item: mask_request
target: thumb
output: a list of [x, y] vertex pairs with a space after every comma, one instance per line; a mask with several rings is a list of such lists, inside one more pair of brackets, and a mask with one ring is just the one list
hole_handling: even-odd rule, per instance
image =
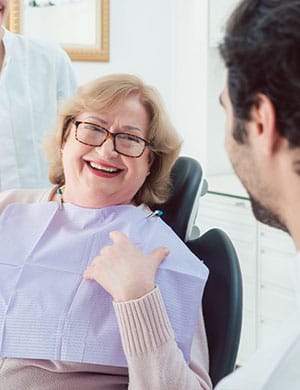
[[89, 269], [86, 269], [83, 274], [83, 278], [86, 280], [91, 280], [92, 278], [91, 274]]
[[170, 252], [168, 248], [166, 247], [159, 247], [155, 249], [150, 253], [151, 260], [155, 263], [156, 263], [157, 267], [159, 266], [164, 259], [168, 256]]

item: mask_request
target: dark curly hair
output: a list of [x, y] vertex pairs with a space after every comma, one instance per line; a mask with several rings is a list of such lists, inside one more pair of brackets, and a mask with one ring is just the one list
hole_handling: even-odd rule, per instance
[[[279, 134], [288, 140], [290, 147], [300, 147], [300, 141], [300, 0], [243, 0], [234, 11], [227, 24], [224, 39], [219, 48], [222, 57], [228, 70], [228, 84], [229, 94], [233, 107], [234, 115], [238, 122], [243, 123], [250, 120], [250, 110], [257, 102], [259, 92], [265, 94], [273, 103], [276, 113], [276, 123]], [[244, 126], [236, 126], [234, 137], [240, 143], [244, 142], [246, 135]]]

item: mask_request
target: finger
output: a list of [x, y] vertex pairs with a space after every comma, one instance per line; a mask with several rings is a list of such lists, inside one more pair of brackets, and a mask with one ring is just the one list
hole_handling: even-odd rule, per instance
[[88, 266], [87, 269], [88, 267], [90, 268], [94, 267], [99, 264], [100, 261], [101, 263], [101, 251], [103, 248], [100, 251], [100, 255], [95, 256], [95, 257]]
[[94, 279], [92, 274], [91, 269], [89, 266], [84, 272], [83, 274], [83, 278], [86, 280], [92, 280]]
[[158, 267], [164, 259], [168, 256], [170, 252], [168, 248], [166, 247], [159, 247], [155, 249], [150, 253], [151, 260], [156, 264], [157, 268]]
[[[109, 246], [105, 246], [101, 248], [100, 253], [101, 258], [106, 258], [112, 254], [112, 247], [113, 249], [112, 245], [107, 245]], [[98, 259], [98, 263], [99, 261], [101, 259]]]
[[109, 235], [111, 240], [115, 243], [120, 242], [128, 241], [128, 237], [123, 232], [119, 231], [111, 231]]

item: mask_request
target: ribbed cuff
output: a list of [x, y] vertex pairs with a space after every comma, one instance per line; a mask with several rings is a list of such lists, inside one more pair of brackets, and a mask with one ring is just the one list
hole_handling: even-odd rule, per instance
[[164, 303], [158, 287], [157, 286], [154, 290], [138, 299], [125, 302], [113, 303], [119, 325], [122, 341], [124, 351], [126, 355], [140, 355], [154, 350], [159, 346], [167, 342], [170, 338], [174, 338], [174, 333], [167, 315]]

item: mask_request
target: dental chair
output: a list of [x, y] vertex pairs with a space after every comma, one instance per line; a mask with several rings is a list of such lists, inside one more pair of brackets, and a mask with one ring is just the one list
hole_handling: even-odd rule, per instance
[[170, 197], [166, 203], [157, 205], [154, 205], [153, 209], [157, 209], [163, 212], [162, 218], [168, 225], [172, 227], [179, 237], [184, 241], [191, 237], [197, 212], [198, 200], [201, 194], [202, 188], [205, 187], [205, 182], [203, 176], [202, 168], [198, 161], [190, 157], [180, 156], [174, 164], [171, 174], [172, 191]]
[[195, 238], [195, 221], [199, 198], [205, 194], [207, 187], [200, 164], [194, 159], [187, 157], [179, 157], [174, 166], [171, 175], [173, 187], [172, 196], [164, 205], [155, 206], [164, 212], [162, 217], [173, 229], [197, 257], [206, 264], [210, 272], [203, 296], [203, 313], [207, 336], [210, 364], [209, 373], [214, 387], [224, 376], [231, 373], [234, 369], [239, 346], [242, 318], [242, 278], [237, 254], [230, 238], [225, 232], [217, 228], [212, 229]]
[[198, 238], [186, 242], [187, 245], [198, 258], [203, 260], [210, 272], [204, 292], [203, 299], [203, 313], [206, 330], [208, 345], [210, 364], [209, 373], [214, 387], [224, 377], [234, 371], [240, 338], [242, 319], [242, 278], [238, 258], [234, 247], [231, 240], [225, 232], [217, 227], [209, 230]]

